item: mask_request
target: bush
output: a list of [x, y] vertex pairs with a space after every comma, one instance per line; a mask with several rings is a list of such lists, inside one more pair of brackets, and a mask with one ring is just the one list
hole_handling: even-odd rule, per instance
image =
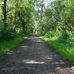
[[69, 39], [69, 35], [68, 34], [64, 32], [58, 39], [59, 42], [62, 43], [67, 43], [68, 39]]
[[10, 39], [15, 37], [15, 35], [12, 31], [8, 30], [7, 31], [1, 30], [0, 33], [0, 40], [4, 40], [5, 38], [5, 40]]

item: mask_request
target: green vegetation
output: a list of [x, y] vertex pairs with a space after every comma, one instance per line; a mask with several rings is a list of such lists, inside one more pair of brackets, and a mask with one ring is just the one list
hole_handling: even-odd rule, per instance
[[74, 62], [74, 46], [71, 46], [67, 44], [61, 43], [59, 43], [58, 39], [53, 39], [55, 38], [51, 39], [47, 38], [49, 37], [42, 37], [42, 38], [47, 44], [55, 49], [57, 49], [55, 50], [59, 53], [66, 59], [71, 63], [73, 64]]
[[[28, 35], [31, 35], [33, 31], [33, 26], [31, 20], [32, 22], [32, 17], [33, 13], [32, 13], [34, 8], [33, 5], [32, 1], [30, 0], [16, 0], [18, 1], [14, 0], [0, 0], [0, 55], [6, 54], [7, 52], [8, 51], [12, 48], [16, 47], [17, 45], [18, 44], [25, 39], [24, 37]], [[22, 36], [23, 35], [25, 36]]]
[[37, 17], [38, 19], [36, 20], [37, 24], [36, 22], [37, 25], [36, 34], [40, 36], [44, 36], [45, 41], [50, 45], [55, 48], [56, 48], [57, 51], [72, 63], [74, 63], [74, 0], [53, 0], [50, 4], [49, 2], [46, 8], [44, 4], [45, 3], [41, 0], [40, 1], [38, 0], [37, 0], [36, 5], [38, 8], [39, 6]]
[[3, 40], [5, 41], [0, 42], [0, 56], [5, 54], [13, 48], [17, 46], [19, 44], [26, 39], [27, 39], [27, 37], [23, 35], [19, 36], [17, 36], [14, 38], [7, 40]]
[[14, 1], [10, 0], [0, 0], [0, 40], [4, 39], [3, 40], [9, 39], [15, 37], [16, 37], [17, 34], [21, 34], [25, 33], [23, 34], [28, 35], [32, 33], [33, 31], [33, 26], [31, 22], [32, 20], [32, 16], [33, 12], [32, 14], [34, 8], [31, 0], [24, 0], [26, 1], [22, 0], [17, 0], [19, 1], [13, 0]]
[[[1, 52], [0, 54], [2, 54], [3, 50], [2, 48], [4, 47], [5, 49], [6, 47], [9, 48], [7, 46], [11, 47], [16, 45], [16, 41], [18, 44], [19, 42], [15, 40], [19, 39], [19, 33], [20, 35], [24, 34], [25, 36], [28, 35], [37, 34], [35, 35], [44, 36], [48, 38], [48, 39], [44, 38], [47, 42], [48, 43], [49, 43], [58, 50], [61, 54], [61, 55], [65, 55], [63, 56], [68, 59], [70, 62], [74, 63], [74, 57], [73, 59], [74, 52], [73, 54], [74, 46], [74, 0], [52, 0], [52, 2], [50, 3], [46, 2], [46, 0], [0, 0], [0, 49], [1, 47], [0, 52]], [[11, 42], [11, 45], [7, 43]], [[57, 38], [54, 40], [52, 38]], [[17, 37], [18, 34], [18, 39]], [[51, 39], [52, 39], [53, 40], [49, 40]]]

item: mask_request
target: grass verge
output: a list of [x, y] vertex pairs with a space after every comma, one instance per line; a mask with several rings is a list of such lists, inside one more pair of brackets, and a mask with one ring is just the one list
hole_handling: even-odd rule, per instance
[[56, 49], [56, 51], [60, 54], [72, 64], [74, 64], [74, 46], [72, 47], [68, 45], [62, 44], [64, 43], [59, 43], [57, 39], [50, 39], [46, 37], [42, 37], [42, 38], [47, 44]]
[[19, 44], [26, 39], [27, 39], [27, 37], [23, 35], [19, 35], [21, 36], [16, 36], [16, 37], [8, 40], [4, 40], [1, 42], [0, 43], [0, 56], [4, 55], [5, 54], [9, 51], [10, 51], [10, 49], [14, 48]]

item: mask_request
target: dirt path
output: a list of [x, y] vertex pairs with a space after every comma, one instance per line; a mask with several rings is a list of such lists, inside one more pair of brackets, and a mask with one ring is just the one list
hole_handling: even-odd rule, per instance
[[67, 62], [62, 60], [62, 58], [57, 54], [49, 47], [39, 38], [37, 37], [30, 37], [29, 39], [24, 42], [18, 47], [14, 49], [14, 51], [9, 52], [7, 56], [6, 56], [2, 59], [0, 61], [0, 74], [55, 74], [56, 69], [59, 68], [63, 68], [69, 66]]

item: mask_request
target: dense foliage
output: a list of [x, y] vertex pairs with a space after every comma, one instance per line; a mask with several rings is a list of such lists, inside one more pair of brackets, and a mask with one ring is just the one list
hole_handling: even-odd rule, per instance
[[[3, 40], [5, 40], [17, 37], [17, 35], [23, 34], [28, 35], [36, 34], [42, 36], [48, 37], [48, 39], [53, 40], [54, 40], [53, 42], [49, 41], [47, 42], [49, 43], [56, 47], [58, 47], [56, 48], [61, 50], [60, 51], [63, 55], [63, 53], [68, 57], [73, 57], [69, 60], [72, 61], [74, 61], [73, 56], [74, 56], [73, 51], [74, 53], [74, 0], [52, 0], [52, 2], [51, 3], [47, 3], [46, 0], [0, 0], [0, 41]], [[64, 46], [66, 48], [59, 48], [60, 47], [64, 47], [62, 46], [65, 45], [67, 46]], [[67, 48], [71, 48], [69, 49], [67, 51]], [[66, 54], [70, 54], [69, 56]], [[61, 51], [66, 50], [63, 52]]]
[[33, 5], [31, 1], [29, 0], [17, 0], [19, 1], [15, 0], [0, 0], [0, 40], [4, 39], [8, 39], [14, 37], [18, 34], [23, 34], [21, 33], [29, 34], [33, 32], [31, 31], [33, 31], [31, 22], [32, 18], [31, 19], [33, 9]]
[[[14, 1], [10, 0], [0, 0], [0, 11], [1, 9], [0, 14], [0, 39], [5, 39], [5, 38], [7, 39], [15, 36], [15, 35], [20, 33], [21, 34], [23, 33], [28, 34], [32, 34], [33, 32], [37, 34], [44, 35], [46, 35], [50, 37], [57, 36], [58, 36], [59, 41], [62, 42], [64, 41], [64, 42], [68, 42], [72, 43], [74, 39], [74, 23], [73, 18], [74, 20], [74, 1], [72, 0], [55, 0], [50, 3], [47, 4], [47, 6], [45, 6], [44, 0], [17, 0], [19, 1], [13, 0]], [[65, 41], [64, 40], [65, 38]]]
[[36, 11], [38, 11], [38, 15], [37, 16], [38, 20], [36, 20], [37, 24], [37, 28], [38, 27], [36, 31], [36, 32], [38, 35], [42, 35], [44, 40], [51, 46], [55, 48], [56, 48], [57, 52], [59, 52], [62, 56], [68, 60], [69, 60], [69, 62], [74, 64], [74, 0], [55, 0], [53, 1], [45, 7], [44, 3], [42, 1], [41, 3], [37, 2], [39, 3], [38, 6], [39, 10]]
[[47, 5], [49, 6], [45, 7], [44, 3], [41, 2], [39, 6], [37, 7], [41, 8], [40, 12], [38, 12], [39, 16], [38, 14], [38, 22], [39, 20], [38, 27], [39, 25], [37, 32], [37, 33], [41, 35], [45, 35], [49, 37], [54, 37], [54, 36], [58, 38], [59, 42], [63, 43], [67, 43], [71, 45], [74, 44], [74, 20], [73, 22], [74, 18], [74, 1], [72, 0], [53, 0], [55, 1], [51, 2], [52, 3]]

